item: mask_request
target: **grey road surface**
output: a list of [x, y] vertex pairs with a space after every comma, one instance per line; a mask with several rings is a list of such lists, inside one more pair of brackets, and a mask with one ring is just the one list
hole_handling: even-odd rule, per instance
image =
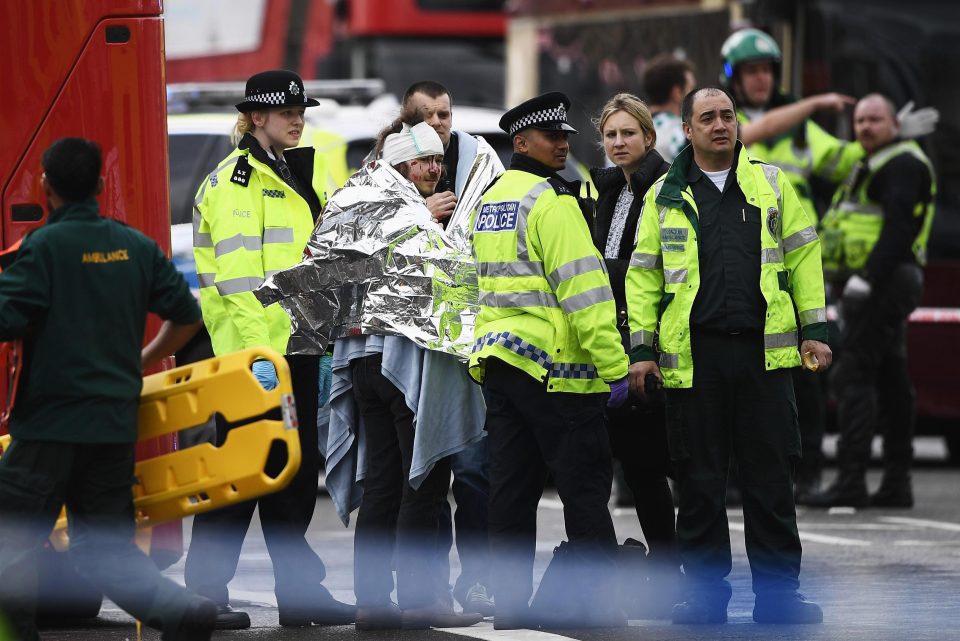
[[[804, 548], [802, 592], [824, 606], [825, 622], [818, 626], [769, 626], [753, 624], [751, 616], [753, 601], [743, 539], [743, 519], [739, 509], [728, 509], [734, 558], [729, 624], [721, 626], [674, 626], [664, 620], [636, 620], [627, 628], [597, 630], [495, 631], [488, 620], [468, 630], [358, 633], [350, 626], [327, 628], [287, 629], [278, 627], [271, 568], [256, 518], [248, 535], [237, 575], [230, 587], [235, 606], [249, 611], [254, 627], [245, 631], [216, 633], [214, 639], [265, 639], [286, 640], [315, 639], [416, 640], [471, 638], [491, 640], [554, 641], [573, 639], [588, 641], [743, 639], [850, 641], [960, 640], [960, 470], [930, 463], [915, 471], [916, 508], [909, 510], [799, 510], [799, 525]], [[328, 566], [327, 585], [338, 598], [352, 603], [352, 528], [344, 528], [336, 518], [330, 499], [320, 496], [309, 538]], [[137, 639], [133, 620], [107, 600], [98, 619], [70, 623], [43, 631], [44, 640]], [[562, 507], [555, 493], [549, 489], [540, 503], [536, 579], [544, 570], [554, 547], [563, 537]], [[614, 508], [613, 515], [619, 538], [642, 536], [633, 510]], [[182, 582], [183, 560], [167, 571], [173, 579]], [[144, 630], [142, 639], [159, 639], [157, 632]], [[873, 488], [879, 483], [876, 470], [869, 476]], [[190, 522], [185, 522], [185, 536], [189, 538]], [[458, 565], [454, 554], [452, 561], [455, 577]]]

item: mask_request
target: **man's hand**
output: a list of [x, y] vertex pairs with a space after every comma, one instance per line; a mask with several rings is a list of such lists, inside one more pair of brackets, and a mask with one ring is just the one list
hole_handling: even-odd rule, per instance
[[645, 379], [647, 375], [652, 374], [662, 383], [663, 381], [662, 375], [656, 362], [652, 361], [641, 361], [629, 365], [628, 375], [630, 391], [640, 398], [644, 402], [648, 401], [645, 388]]
[[816, 358], [818, 365], [817, 372], [828, 369], [832, 361], [832, 351], [828, 345], [819, 341], [813, 340], [804, 340], [801, 345], [801, 355], [809, 352]]
[[904, 140], [916, 138], [933, 133], [939, 121], [940, 114], [936, 108], [930, 107], [914, 110], [914, 101], [909, 101], [896, 115], [899, 126], [899, 137]]
[[426, 204], [436, 222], [442, 223], [450, 217], [453, 212], [457, 202], [457, 199], [454, 193], [449, 190], [444, 192], [436, 193], [426, 198]]
[[838, 93], [831, 92], [813, 96], [810, 98], [813, 102], [816, 111], [828, 111], [841, 112], [847, 107], [851, 107], [855, 105], [856, 101], [853, 97]]

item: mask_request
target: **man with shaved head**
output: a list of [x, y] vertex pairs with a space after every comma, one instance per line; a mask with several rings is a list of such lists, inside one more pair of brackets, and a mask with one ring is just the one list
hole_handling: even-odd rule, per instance
[[[906, 362], [906, 319], [920, 302], [927, 241], [933, 216], [936, 187], [931, 163], [916, 141], [897, 140], [900, 128], [895, 107], [888, 97], [874, 93], [857, 102], [854, 114], [854, 134], [866, 152], [866, 158], [837, 192], [822, 225], [825, 271], [841, 294], [840, 309], [844, 327], [842, 356], [831, 380], [838, 399], [838, 477], [831, 487], [806, 502], [817, 507], [848, 506], [912, 507], [913, 501], [910, 473], [915, 412], [915, 400]], [[883, 450], [884, 473], [879, 490], [870, 496], [865, 481], [873, 434], [878, 425], [884, 435]]]
[[753, 618], [760, 623], [821, 623], [822, 610], [798, 592], [801, 551], [794, 506], [792, 469], [801, 452], [795, 397], [790, 370], [801, 365], [800, 352], [810, 354], [824, 370], [832, 358], [826, 339], [824, 288], [815, 215], [805, 211], [787, 176], [779, 168], [751, 159], [738, 139], [734, 100], [721, 88], [705, 88], [687, 94], [681, 108], [685, 134], [691, 144], [680, 152], [669, 171], [647, 192], [634, 253], [627, 274], [626, 289], [631, 335], [630, 386], [643, 397], [645, 377], [652, 374], [666, 387], [668, 443], [676, 467], [679, 498], [677, 533], [687, 587], [684, 601], [674, 606], [672, 620], [679, 624], [724, 624], [732, 591], [727, 579], [732, 565], [725, 499], [730, 456], [739, 462], [747, 549], [756, 597]]

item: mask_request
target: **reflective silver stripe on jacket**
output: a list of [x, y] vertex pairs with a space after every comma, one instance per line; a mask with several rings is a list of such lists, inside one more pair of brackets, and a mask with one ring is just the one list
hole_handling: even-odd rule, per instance
[[518, 261], [494, 262], [481, 262], [477, 263], [477, 269], [479, 277], [528, 277], [533, 276], [544, 277], [544, 272], [542, 262], [532, 261], [516, 260]]
[[511, 292], [480, 292], [479, 303], [488, 307], [501, 308], [542, 307], [560, 307], [555, 295], [551, 292], [535, 290], [531, 291]]
[[647, 269], [659, 269], [662, 265], [662, 256], [644, 253], [636, 252], [631, 255], [629, 266]]
[[263, 279], [256, 277], [243, 277], [220, 281], [215, 284], [220, 295], [224, 296], [252, 291], [263, 283]]
[[527, 232], [527, 219], [539, 196], [545, 191], [552, 188], [549, 182], [545, 180], [534, 185], [520, 201], [517, 224], [517, 255], [518, 259], [529, 259], [527, 248], [526, 238]]
[[790, 163], [778, 162], [777, 165], [781, 170], [795, 174], [807, 179], [811, 173], [809, 167], [803, 167]]
[[192, 223], [193, 233], [193, 244], [194, 248], [208, 248], [213, 247], [212, 237], [210, 233], [200, 232], [200, 228], [202, 221], [202, 216], [196, 204], [193, 209]]
[[561, 283], [582, 274], [588, 273], [594, 271], [602, 271], [602, 267], [599, 259], [595, 256], [588, 256], [570, 261], [558, 267], [546, 277], [548, 281], [555, 291]]
[[884, 215], [881, 205], [866, 203], [861, 204], [853, 201], [844, 201], [839, 204], [838, 209], [843, 212], [861, 214], [865, 215], [880, 216]]
[[595, 379], [599, 377], [596, 367], [592, 364], [564, 363], [553, 363], [549, 373], [550, 378], [582, 379], [581, 380]]
[[260, 237], [256, 236], [245, 236], [241, 234], [237, 234], [233, 236], [220, 241], [216, 243], [214, 250], [215, 257], [220, 257], [237, 250], [241, 249], [245, 249], [249, 251], [257, 251], [262, 249], [262, 242]]
[[[777, 181], [778, 167], [766, 164], [761, 164], [760, 166], [768, 183], [771, 187], [779, 204], [781, 200], [781, 193], [779, 185]], [[780, 168], [785, 168], [782, 164]]]
[[687, 281], [688, 272], [688, 268], [681, 268], [677, 269], [664, 269], [663, 271], [665, 283], [675, 284], [679, 283], [683, 283]]
[[761, 264], [779, 263], [783, 263], [783, 250], [778, 247], [776, 248], [765, 248], [761, 250]]
[[813, 323], [827, 322], [827, 313], [825, 308], [816, 308], [814, 309], [806, 310], [799, 313], [801, 324], [804, 327]]
[[498, 333], [489, 333], [475, 340], [472, 352], [476, 352], [485, 347], [497, 344], [533, 361], [546, 369], [550, 367], [552, 360], [546, 351], [509, 332], [500, 332]]
[[630, 338], [631, 349], [635, 349], [641, 346], [653, 347], [654, 332], [646, 330], [640, 330], [635, 332], [631, 333]]
[[293, 228], [265, 228], [263, 234], [263, 244], [269, 244], [292, 243], [294, 240], [294, 232]]
[[675, 353], [664, 353], [666, 352], [660, 354], [659, 363], [660, 368], [670, 368], [675, 369], [679, 368], [679, 354]]
[[265, 279], [270, 277], [283, 270], [268, 270], [266, 271], [265, 272]]
[[211, 287], [215, 286], [216, 273], [197, 273], [200, 288]]
[[575, 312], [589, 307], [595, 304], [614, 300], [612, 289], [608, 285], [603, 285], [577, 294], [560, 301], [560, 305], [566, 314], [571, 314]]
[[796, 331], [789, 331], [789, 332], [770, 334], [764, 334], [764, 349], [773, 349], [790, 347], [797, 348], [797, 335]]
[[818, 240], [818, 236], [815, 228], [811, 226], [800, 230], [783, 239], [782, 246], [785, 253], [789, 253], [801, 247]]

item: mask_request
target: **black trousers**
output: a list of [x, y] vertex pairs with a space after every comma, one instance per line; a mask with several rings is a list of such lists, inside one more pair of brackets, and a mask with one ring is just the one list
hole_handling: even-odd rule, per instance
[[407, 406], [403, 393], [381, 373], [382, 355], [376, 354], [352, 361], [353, 395], [364, 422], [367, 464], [363, 497], [358, 513], [355, 532], [354, 583], [356, 602], [360, 608], [386, 605], [394, 588], [391, 562], [396, 551], [397, 584], [397, 604], [404, 609], [423, 607], [431, 604], [437, 596], [438, 568], [435, 558], [438, 541], [438, 527], [441, 505], [445, 503], [450, 477], [450, 457], [439, 460], [417, 490], [413, 489], [409, 482], [414, 440], [413, 412]]
[[915, 397], [907, 366], [907, 318], [920, 302], [923, 281], [922, 270], [916, 264], [903, 264], [896, 268], [887, 282], [880, 286], [864, 301], [858, 304], [846, 299], [842, 300], [843, 348], [831, 377], [838, 402], [838, 422], [840, 434], [837, 457], [841, 483], [862, 484], [870, 456], [872, 438], [878, 425], [883, 436], [884, 475], [903, 476], [908, 474], [913, 458], [912, 440], [915, 426]]
[[[321, 463], [318, 445], [317, 414], [318, 410], [319, 356], [287, 356], [299, 422], [299, 439], [302, 458], [300, 468], [288, 486], [277, 493], [194, 516], [192, 536], [185, 566], [185, 582], [188, 587], [220, 604], [229, 603], [228, 584], [235, 574], [243, 542], [255, 509], [259, 507], [260, 519], [266, 545], [273, 565], [278, 609], [309, 609], [326, 589], [321, 583], [325, 576], [325, 565], [304, 538], [316, 505], [318, 475]], [[265, 467], [275, 469], [285, 461], [285, 453], [271, 450]], [[231, 426], [218, 419], [217, 432], [218, 445], [224, 441]]]
[[667, 389], [667, 416], [669, 449], [677, 467], [677, 480], [680, 500], [676, 529], [690, 596], [726, 602], [731, 594], [726, 578], [732, 567], [729, 532], [725, 503], [726, 484], [731, 453], [738, 461], [743, 507], [747, 554], [752, 572], [754, 593], [791, 592], [798, 589], [801, 553], [792, 488], [792, 469], [801, 452], [797, 416], [790, 369], [765, 370], [763, 338], [759, 332], [730, 335], [693, 331], [692, 342], [694, 368], [692, 389]]
[[549, 471], [553, 476], [563, 506], [566, 532], [582, 573], [580, 582], [585, 604], [590, 600], [612, 602], [603, 589], [604, 577], [614, 576], [617, 542], [608, 508], [612, 479], [612, 459], [603, 417], [604, 394], [548, 393], [545, 384], [495, 358], [486, 361], [485, 388], [490, 459], [489, 534], [492, 558], [492, 579], [498, 613], [525, 609], [532, 594], [532, 574], [536, 544], [536, 523], [537, 509]]
[[631, 398], [622, 408], [607, 408], [608, 429], [613, 457], [620, 461], [625, 480], [633, 495], [637, 516], [649, 549], [650, 559], [679, 571], [677, 553], [674, 504], [667, 478], [673, 474], [667, 442], [664, 405], [646, 405]]
[[164, 639], [170, 638], [179, 625], [188, 603], [197, 597], [162, 575], [156, 566], [132, 541], [135, 525], [132, 493], [135, 451], [135, 444], [76, 444], [40, 441], [18, 441], [13, 443], [0, 459], [0, 619], [12, 628], [13, 638], [23, 641], [39, 640], [35, 624], [39, 554], [59, 515], [62, 505], [67, 505], [71, 561], [80, 574], [123, 609], [147, 625], [164, 631]]

